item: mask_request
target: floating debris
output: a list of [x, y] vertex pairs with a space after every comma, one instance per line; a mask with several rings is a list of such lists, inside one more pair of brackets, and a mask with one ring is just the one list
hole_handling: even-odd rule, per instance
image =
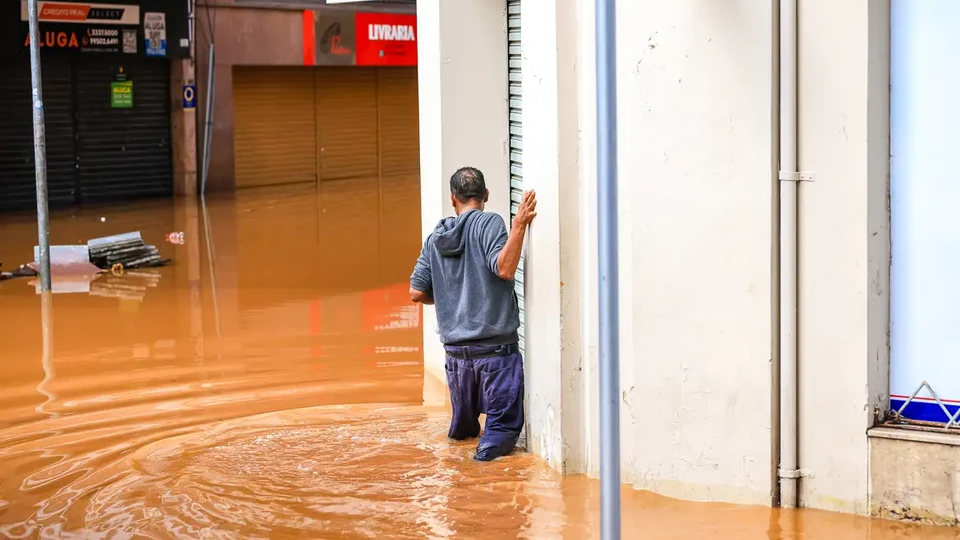
[[[104, 271], [109, 271], [116, 275], [123, 275], [126, 271], [139, 268], [149, 268], [165, 266], [171, 263], [170, 259], [163, 258], [156, 246], [145, 244], [139, 231], [88, 240], [87, 245], [62, 245], [50, 246], [51, 277], [97, 276]], [[34, 277], [39, 275], [39, 266], [40, 253], [39, 246], [34, 246], [34, 260], [10, 272], [0, 272], [0, 281], [21, 277]]]
[[22, 265], [11, 272], [0, 272], [0, 281], [17, 278], [24, 277], [34, 277], [39, 275], [39, 273], [31, 268], [27, 265]]
[[173, 244], [178, 245], [182, 245], [185, 243], [184, 234], [183, 232], [172, 232], [167, 234], [165, 238], [167, 242]]
[[[78, 245], [64, 246], [50, 246], [50, 254], [51, 276], [55, 277], [62, 276], [89, 276], [96, 275], [101, 270], [90, 262], [87, 245]], [[34, 245], [34, 261], [26, 265], [38, 273], [40, 269], [39, 260], [39, 247]]]
[[169, 264], [170, 260], [161, 257], [158, 249], [154, 246], [145, 244], [139, 231], [89, 240], [87, 244], [90, 262], [99, 268], [105, 270], [114, 268], [119, 264], [124, 269], [157, 267]]

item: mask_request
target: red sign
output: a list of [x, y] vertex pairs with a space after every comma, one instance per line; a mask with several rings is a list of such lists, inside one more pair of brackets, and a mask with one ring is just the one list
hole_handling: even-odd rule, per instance
[[355, 63], [359, 66], [417, 66], [417, 26], [416, 15], [408, 14], [376, 13], [359, 13], [355, 13]]
[[[40, 22], [115, 25], [136, 26], [140, 25], [140, 9], [138, 5], [130, 5], [40, 1], [38, 17]], [[21, 0], [21, 19], [24, 23], [28, 20], [27, 0]]]
[[60, 4], [46, 3], [42, 5], [39, 15], [39, 21], [64, 21], [83, 22], [87, 20], [90, 9], [89, 5], [71, 4]]

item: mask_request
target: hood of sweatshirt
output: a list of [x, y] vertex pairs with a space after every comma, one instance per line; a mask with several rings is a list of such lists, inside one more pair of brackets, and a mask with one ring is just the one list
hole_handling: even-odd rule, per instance
[[470, 210], [458, 216], [444, 218], [437, 225], [433, 234], [434, 240], [434, 245], [441, 257], [459, 257], [465, 250], [466, 237], [463, 233], [466, 225], [471, 218], [479, 210]]

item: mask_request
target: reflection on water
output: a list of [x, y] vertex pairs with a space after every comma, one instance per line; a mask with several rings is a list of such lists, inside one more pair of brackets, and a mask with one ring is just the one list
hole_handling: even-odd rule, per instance
[[[447, 412], [423, 406], [421, 312], [408, 302], [406, 279], [420, 245], [419, 191], [416, 177], [325, 182], [318, 188], [270, 188], [209, 201], [207, 208], [166, 201], [56, 215], [51, 228], [54, 244], [83, 243], [87, 238], [137, 230], [175, 263], [169, 268], [96, 277], [76, 294], [39, 295], [26, 280], [0, 282], [2, 361], [0, 365], [0, 537], [150, 538], [597, 538], [598, 484], [583, 477], [559, 477], [534, 456], [522, 454], [491, 463], [472, 462], [473, 443], [451, 443], [445, 439]], [[816, 512], [778, 512], [763, 508], [684, 503], [624, 490], [624, 529], [626, 538], [828, 538], [833, 539], [960, 538], [953, 532]], [[35, 223], [30, 215], [0, 221], [0, 261], [16, 267], [35, 244]], [[172, 231], [184, 231], [184, 245], [163, 244], [163, 236]]]

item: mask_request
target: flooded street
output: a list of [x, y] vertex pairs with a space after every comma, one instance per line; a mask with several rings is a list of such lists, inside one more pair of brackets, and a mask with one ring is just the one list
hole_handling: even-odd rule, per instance
[[[423, 406], [422, 328], [419, 308], [409, 303], [407, 279], [421, 244], [418, 183], [415, 177], [324, 182], [321, 188], [274, 188], [210, 199], [206, 211], [181, 201], [163, 201], [54, 213], [52, 244], [84, 243], [88, 238], [136, 230], [175, 262], [170, 267], [54, 284], [73, 293], [52, 295], [50, 332], [41, 332], [42, 303], [32, 279], [0, 282], [0, 533], [8, 538], [599, 538], [599, 483], [580, 476], [560, 477], [531, 454], [519, 454], [487, 464], [471, 460], [475, 444], [446, 441], [447, 411]], [[959, 532], [813, 511], [783, 512], [767, 508], [680, 502], [626, 488], [623, 503], [624, 538], [655, 539], [960, 539]], [[0, 216], [0, 259], [7, 270], [27, 261], [37, 237], [34, 215]], [[165, 234], [184, 231], [184, 245], [165, 244]]]

